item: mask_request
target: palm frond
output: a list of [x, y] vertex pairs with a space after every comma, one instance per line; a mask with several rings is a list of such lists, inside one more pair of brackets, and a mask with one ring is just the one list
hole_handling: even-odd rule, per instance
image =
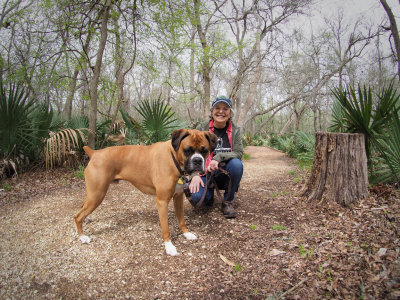
[[380, 163], [377, 167], [373, 175], [374, 180], [378, 182], [391, 182], [391, 183], [400, 181], [400, 119], [398, 114], [394, 110], [391, 117], [392, 118], [392, 122], [383, 135], [379, 136], [381, 137], [376, 140], [376, 145], [382, 157], [379, 159]]
[[52, 133], [50, 137], [46, 141], [45, 158], [46, 164], [46, 168], [52, 168], [57, 165], [61, 165], [65, 162], [70, 163], [74, 159], [75, 151], [81, 148], [82, 144], [87, 144], [86, 139], [83, 131], [88, 129], [73, 129], [69, 128], [60, 131], [56, 133]]
[[72, 116], [70, 120], [66, 121], [65, 126], [65, 128], [78, 129], [85, 128], [89, 128], [89, 119], [87, 116], [75, 115], [76, 116]]
[[332, 91], [336, 99], [342, 107], [342, 111], [344, 120], [344, 128], [346, 132], [356, 132], [363, 133], [370, 136], [370, 124], [372, 116], [372, 106], [373, 102], [371, 89], [364, 87], [363, 91], [359, 85], [357, 92], [349, 85], [344, 91], [338, 88], [336, 88]]
[[[394, 109], [398, 111], [398, 106], [396, 109], [396, 104], [399, 100], [399, 96], [394, 88], [391, 83], [388, 88], [383, 88], [378, 95], [375, 109], [374, 107], [373, 95], [370, 87], [358, 87], [357, 92], [353, 87], [349, 86], [344, 90], [337, 88], [333, 89], [332, 92], [342, 109], [336, 108], [337, 116], [333, 115], [334, 122], [332, 128], [341, 129], [345, 132], [354, 133], [363, 133], [365, 136], [365, 146], [368, 159], [370, 159], [371, 153], [371, 148], [376, 142], [376, 140], [390, 121], [390, 115]], [[342, 126], [337, 125], [340, 123]]]
[[386, 126], [386, 125], [392, 123], [393, 111], [396, 115], [400, 110], [400, 94], [398, 94], [396, 88], [395, 90], [392, 83], [388, 87], [382, 88], [378, 95], [378, 102], [374, 112], [375, 113], [371, 127], [375, 132], [380, 133]]
[[299, 153], [314, 152], [315, 141], [315, 137], [314, 134], [308, 134], [304, 132], [298, 131], [294, 134], [296, 135], [296, 139], [297, 151]]
[[274, 133], [273, 134], [272, 133], [268, 142], [269, 145], [274, 148], [284, 152], [286, 151], [286, 147], [285, 140], [284, 138]]
[[339, 100], [335, 99], [333, 102], [331, 112], [332, 110], [332, 119], [331, 124], [328, 128], [329, 131], [336, 132], [345, 132], [345, 114], [344, 109]]
[[173, 129], [178, 128], [174, 125], [177, 120], [174, 116], [174, 113], [169, 105], [164, 104], [159, 98], [158, 100], [152, 101], [146, 100], [138, 104], [138, 107], [134, 107], [140, 115], [141, 115], [143, 119], [141, 123], [141, 126], [146, 133], [149, 138], [148, 143], [154, 143], [159, 141], [168, 140]]
[[135, 144], [139, 142], [139, 140], [148, 140], [148, 138], [144, 130], [140, 124], [132, 117], [125, 111], [123, 109], [119, 109], [124, 122], [127, 129], [126, 140], [128, 144]]
[[16, 157], [20, 155], [28, 156], [32, 153], [31, 149], [37, 146], [33, 128], [29, 118], [34, 108], [34, 101], [28, 97], [23, 88], [14, 84], [9, 87], [8, 94], [1, 83], [0, 85], [0, 155], [7, 157], [13, 156]]

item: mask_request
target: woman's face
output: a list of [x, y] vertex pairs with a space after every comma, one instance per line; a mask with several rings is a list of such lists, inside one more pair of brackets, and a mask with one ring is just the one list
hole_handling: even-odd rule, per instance
[[215, 124], [217, 125], [221, 125], [225, 126], [227, 124], [226, 123], [230, 117], [230, 107], [226, 104], [221, 102], [221, 103], [216, 104], [213, 109], [212, 114], [213, 119]]

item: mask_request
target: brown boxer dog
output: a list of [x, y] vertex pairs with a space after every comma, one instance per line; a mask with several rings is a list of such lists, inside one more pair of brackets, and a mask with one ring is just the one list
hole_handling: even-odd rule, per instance
[[181, 231], [186, 239], [193, 240], [198, 239], [195, 235], [189, 232], [185, 225], [183, 204], [184, 198], [182, 185], [177, 183], [181, 175], [172, 156], [174, 156], [181, 169], [188, 176], [198, 173], [203, 173], [205, 161], [210, 152], [214, 151], [217, 144], [217, 137], [210, 132], [194, 130], [180, 129], [173, 132], [169, 141], [156, 143], [148, 146], [138, 145], [114, 146], [99, 150], [93, 150], [85, 145], [84, 150], [91, 159], [85, 170], [86, 198], [80, 211], [74, 216], [79, 237], [82, 243], [90, 243], [90, 238], [83, 234], [82, 225], [86, 217], [98, 207], [104, 198], [110, 184], [116, 180], [127, 180], [144, 193], [155, 195], [166, 253], [173, 256], [178, 254], [170, 239], [170, 234], [168, 222], [168, 204], [173, 197], [175, 211]]

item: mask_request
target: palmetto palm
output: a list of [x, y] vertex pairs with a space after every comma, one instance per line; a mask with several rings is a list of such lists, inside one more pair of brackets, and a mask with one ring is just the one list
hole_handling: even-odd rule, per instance
[[138, 104], [139, 105], [134, 109], [142, 116], [142, 121], [138, 122], [121, 109], [121, 114], [131, 135], [133, 134], [148, 145], [159, 141], [169, 140], [171, 131], [179, 127], [178, 119], [174, 117], [175, 112], [172, 112], [171, 107], [165, 104], [160, 100], [154, 100], [152, 101], [146, 100]]
[[[365, 139], [365, 145], [369, 166], [372, 173], [378, 172], [375, 177], [380, 177], [379, 181], [399, 181], [400, 149], [400, 124], [399, 120], [400, 102], [400, 96], [393, 87], [393, 83], [386, 87], [382, 88], [375, 98], [370, 88], [365, 88], [358, 87], [357, 91], [351, 87], [347, 87], [344, 91], [337, 88], [332, 91], [337, 101], [333, 108], [333, 125], [329, 128], [335, 131], [364, 133]], [[374, 150], [378, 156], [379, 166], [372, 166], [371, 155]]]
[[377, 141], [377, 147], [381, 154], [380, 160], [381, 162], [376, 168], [374, 177], [377, 182], [400, 182], [400, 119], [398, 114], [393, 113], [393, 121], [388, 127], [383, 136], [379, 137]]
[[345, 90], [334, 88], [333, 93], [341, 108], [341, 112], [337, 112], [340, 108], [336, 107], [336, 113], [333, 115], [334, 125], [330, 128], [337, 131], [356, 133], [363, 133], [365, 136], [365, 144], [367, 156], [370, 159], [371, 148], [376, 142], [380, 135], [384, 133], [384, 128], [392, 121], [392, 113], [395, 109], [396, 113], [399, 109], [398, 103], [399, 96], [391, 83], [388, 88], [383, 88], [377, 96], [377, 100], [375, 106], [371, 88], [358, 87], [357, 91], [350, 86]]
[[[46, 166], [53, 167], [58, 161], [61, 165], [69, 152], [76, 149], [81, 148], [82, 143], [85, 143], [85, 138], [81, 130], [77, 129], [69, 129], [64, 127], [65, 122], [54, 113], [52, 108], [48, 101], [40, 103], [36, 103], [33, 99], [29, 99], [23, 88], [15, 84], [11, 84], [7, 92], [3, 85], [0, 83], [0, 158], [3, 160], [1, 165], [12, 164], [14, 171], [25, 162], [40, 159], [44, 156], [46, 161]], [[0, 170], [0, 176], [2, 176], [4, 171]]]
[[32, 152], [30, 150], [35, 146], [34, 143], [36, 140], [29, 117], [34, 110], [34, 101], [25, 94], [24, 89], [16, 85], [10, 85], [8, 92], [4, 89], [3, 84], [0, 84], [0, 154], [6, 158], [12, 159], [21, 155], [25, 155]]
[[169, 139], [171, 130], [175, 128], [174, 123], [177, 120], [174, 116], [175, 113], [171, 111], [171, 107], [165, 104], [161, 100], [151, 101], [152, 102], [146, 100], [142, 102], [135, 108], [138, 112], [143, 118], [141, 124], [149, 139], [149, 143], [153, 143]]

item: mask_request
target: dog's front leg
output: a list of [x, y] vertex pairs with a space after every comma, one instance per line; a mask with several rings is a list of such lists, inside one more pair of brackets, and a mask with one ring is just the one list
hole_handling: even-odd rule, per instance
[[161, 200], [157, 195], [156, 199], [159, 216], [162, 233], [162, 238], [164, 241], [165, 249], [167, 254], [172, 256], [176, 256], [178, 254], [176, 248], [172, 243], [170, 239], [170, 234], [168, 220], [168, 201], [166, 200]]
[[174, 207], [179, 226], [181, 231], [186, 239], [191, 240], [195, 240], [198, 238], [193, 233], [189, 232], [185, 224], [184, 215], [184, 194], [182, 193], [180, 194], [175, 194], [173, 198], [174, 202]]

